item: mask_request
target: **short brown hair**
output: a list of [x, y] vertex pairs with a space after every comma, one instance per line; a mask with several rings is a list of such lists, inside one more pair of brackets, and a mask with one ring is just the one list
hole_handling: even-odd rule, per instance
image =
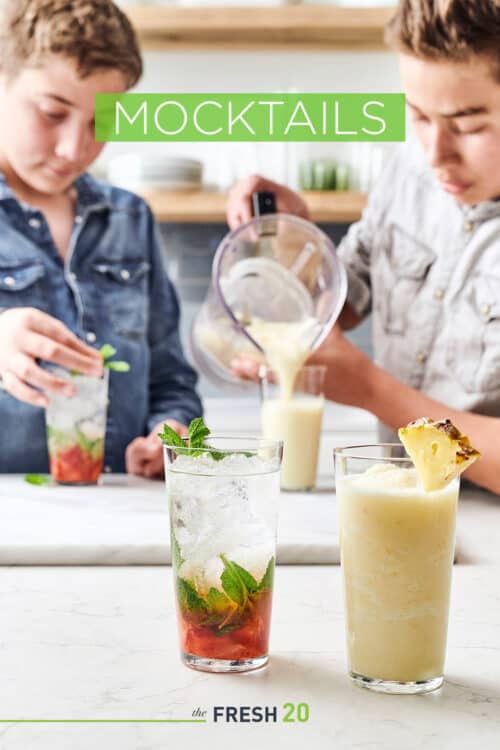
[[500, 0], [400, 0], [394, 16], [386, 27], [386, 40], [390, 46], [425, 59], [438, 60], [467, 61], [476, 56], [482, 56], [490, 59], [494, 67], [494, 76], [500, 81]]
[[79, 75], [84, 78], [99, 70], [108, 69], [118, 70], [124, 74], [128, 88], [133, 86], [142, 75], [142, 61], [135, 33], [127, 17], [111, 0], [6, 0], [0, 24], [0, 68], [11, 77], [26, 66], [38, 67], [48, 55], [59, 55], [75, 61]]

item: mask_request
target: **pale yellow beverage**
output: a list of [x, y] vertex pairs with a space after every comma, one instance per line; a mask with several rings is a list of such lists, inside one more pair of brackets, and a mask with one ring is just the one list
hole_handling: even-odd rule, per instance
[[297, 322], [278, 322], [254, 319], [247, 328], [248, 332], [263, 349], [268, 362], [278, 379], [283, 400], [291, 400], [296, 377], [310, 353], [316, 330], [316, 321], [310, 318]]
[[323, 397], [314, 390], [315, 395], [293, 394], [297, 377], [311, 351], [312, 342], [317, 332], [317, 322], [310, 317], [298, 322], [279, 322], [255, 320], [248, 326], [249, 333], [264, 349], [268, 362], [278, 381], [280, 391], [279, 398], [265, 398], [262, 404], [261, 415], [262, 432], [265, 438], [283, 440], [283, 457], [281, 477], [281, 488], [288, 490], [310, 489], [315, 485], [324, 401]]
[[263, 402], [261, 415], [263, 435], [268, 439], [283, 440], [284, 447], [281, 477], [281, 488], [289, 490], [298, 490], [311, 488], [315, 485], [324, 401], [322, 396], [315, 397], [306, 395], [288, 399], [270, 399]]
[[336, 482], [344, 588], [348, 656], [351, 675], [365, 686], [392, 692], [422, 692], [441, 686], [443, 677], [459, 483], [458, 478], [442, 490], [424, 492], [411, 462], [371, 461], [372, 465], [361, 473], [349, 473], [355, 459], [341, 459], [336, 455], [337, 477]]

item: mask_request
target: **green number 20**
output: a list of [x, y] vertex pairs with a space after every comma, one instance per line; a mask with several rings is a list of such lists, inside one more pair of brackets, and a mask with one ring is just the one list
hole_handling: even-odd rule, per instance
[[[295, 722], [296, 720], [303, 723], [309, 721], [309, 705], [306, 703], [298, 703], [295, 707], [295, 704], [291, 703], [286, 703], [282, 706], [285, 711], [285, 715], [283, 718], [283, 722], [289, 722], [287, 723]], [[294, 719], [294, 713], [297, 716]]]

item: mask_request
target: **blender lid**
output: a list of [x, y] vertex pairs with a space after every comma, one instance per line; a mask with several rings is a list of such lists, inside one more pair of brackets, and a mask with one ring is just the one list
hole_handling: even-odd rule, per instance
[[[295, 321], [314, 316], [313, 301], [309, 292], [293, 271], [273, 259], [262, 257], [249, 257], [241, 260], [231, 267], [227, 276], [220, 279], [221, 288], [228, 303], [237, 311], [240, 306], [240, 314], [272, 321], [282, 320]], [[246, 324], [244, 319], [239, 322]]]

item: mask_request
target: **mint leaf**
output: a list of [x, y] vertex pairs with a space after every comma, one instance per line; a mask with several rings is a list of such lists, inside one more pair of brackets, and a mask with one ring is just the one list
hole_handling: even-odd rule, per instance
[[89, 452], [93, 460], [97, 460], [103, 452], [104, 446], [104, 438], [97, 438], [91, 442], [90, 448]]
[[258, 591], [272, 590], [273, 585], [274, 573], [274, 556], [269, 561], [264, 575], [258, 587]]
[[204, 447], [204, 439], [210, 435], [210, 430], [205, 425], [201, 417], [192, 420], [188, 428], [189, 444], [190, 448], [199, 448]]
[[184, 441], [178, 434], [175, 430], [165, 423], [163, 425], [163, 433], [158, 433], [158, 435], [164, 444], [168, 446], [173, 446], [185, 449], [186, 445]]
[[177, 571], [179, 569], [183, 562], [179, 545], [172, 530], [171, 537], [171, 553], [172, 563]]
[[210, 454], [213, 459], [213, 460], [218, 461], [223, 460], [228, 454], [224, 452], [216, 451], [211, 451]]
[[199, 595], [191, 583], [179, 577], [177, 579], [177, 591], [179, 604], [182, 609], [187, 609], [191, 611], [206, 611], [206, 603]]
[[255, 579], [247, 570], [240, 566], [235, 562], [231, 561], [233, 568], [238, 575], [245, 586], [249, 594], [256, 593], [259, 589], [259, 585]]
[[115, 355], [117, 353], [115, 348], [110, 344], [104, 344], [99, 350], [100, 353], [102, 357], [105, 361], [109, 359]]
[[207, 595], [207, 604], [210, 609], [223, 609], [228, 607], [229, 603], [227, 596], [225, 594], [214, 587], [211, 587]]
[[233, 563], [227, 559], [225, 555], [221, 554], [220, 557], [225, 566], [222, 574], [221, 575], [221, 582], [224, 590], [228, 597], [241, 606], [244, 606], [248, 597], [248, 593], [244, 582], [237, 572]]
[[51, 477], [47, 475], [32, 474], [28, 474], [24, 476], [24, 481], [30, 484], [40, 486], [45, 486], [51, 483]]
[[104, 367], [110, 370], [118, 372], [126, 372], [130, 371], [130, 365], [128, 362], [115, 360], [113, 361], [109, 361], [111, 357], [115, 356], [117, 352], [115, 348], [110, 344], [106, 343], [99, 350], [99, 351], [104, 362]]
[[199, 417], [192, 420], [188, 428], [189, 444], [190, 449], [201, 449], [199, 450], [190, 451], [190, 455], [193, 457], [201, 456], [206, 451], [215, 461], [219, 461], [227, 456], [227, 452], [224, 452], [213, 450], [205, 443], [205, 439], [210, 435], [210, 429], [205, 425], [202, 417]]
[[57, 429], [47, 424], [47, 437], [49, 442], [51, 446], [59, 448], [59, 449], [63, 448], [68, 447], [72, 444], [73, 440], [72, 434]]
[[107, 369], [118, 372], [127, 372], [131, 370], [129, 362], [116, 360], [114, 361], [104, 361], [104, 365]]
[[77, 425], [75, 425], [75, 430], [77, 434], [79, 444], [81, 448], [84, 452], [91, 453], [94, 441], [89, 439]]

